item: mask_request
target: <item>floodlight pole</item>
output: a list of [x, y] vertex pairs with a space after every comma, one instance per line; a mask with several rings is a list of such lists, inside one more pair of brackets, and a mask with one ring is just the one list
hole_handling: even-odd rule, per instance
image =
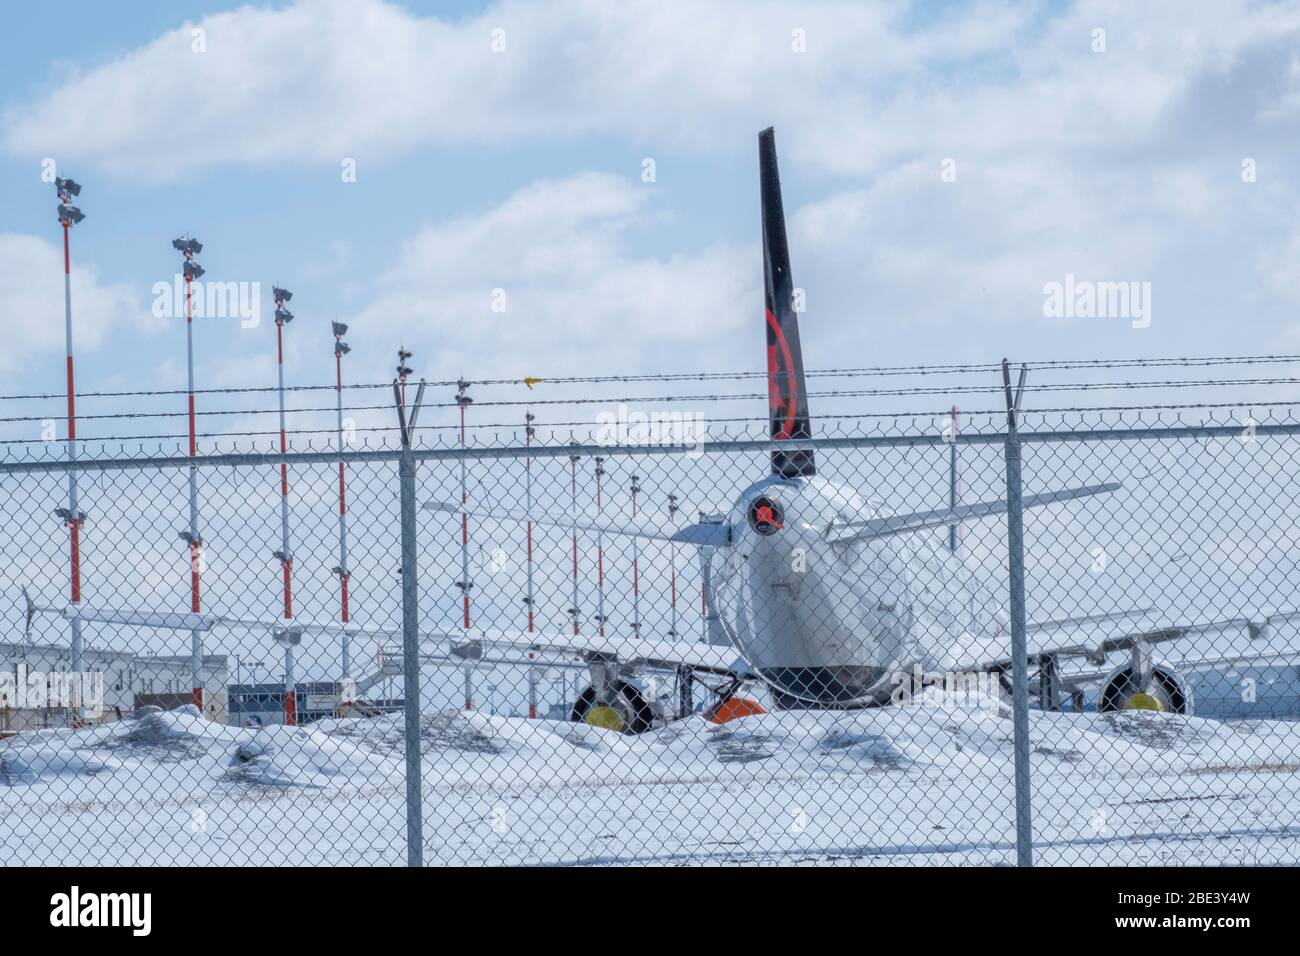
[[[287, 462], [282, 460], [280, 465], [281, 515], [281, 550], [279, 556], [282, 566], [283, 592], [283, 617], [287, 621], [293, 618], [292, 593], [292, 557], [290, 541], [290, 529], [288, 477]], [[286, 414], [285, 408], [283, 331], [286, 320], [283, 318], [285, 299], [276, 299], [277, 361], [280, 455], [287, 455]]]
[[[603, 558], [603, 529], [597, 535], [598, 606], [597, 618], [599, 635], [604, 637], [606, 621]], [[602, 520], [603, 507], [602, 494], [602, 479], [606, 472], [603, 467], [604, 457], [596, 456], [594, 460], [595, 464], [595, 491], [597, 518], [599, 524]]]
[[[67, 415], [68, 505], [65, 522], [69, 530], [70, 578], [70, 600], [74, 612], [70, 619], [70, 655], [72, 672], [80, 674], [83, 670], [83, 642], [80, 619], [75, 613], [81, 602], [80, 532], [85, 516], [80, 512], [76, 464], [78, 451], [76, 433], [73, 332], [70, 285], [70, 231], [74, 218], [70, 204], [71, 194], [64, 187], [64, 180], [56, 180], [61, 205], [59, 218], [63, 231], [64, 265]], [[80, 700], [74, 700], [74, 722], [79, 722]]]
[[[196, 403], [195, 397], [192, 296], [193, 262], [194, 250], [188, 239], [178, 240], [182, 245], [187, 343], [187, 398], [189, 441], [188, 498], [189, 516], [189, 531], [181, 536], [189, 545], [191, 597], [191, 611], [195, 614], [201, 613], [201, 571], [204, 562], [198, 516]], [[202, 679], [203, 653], [202, 632], [196, 629], [191, 631], [191, 677], [193, 704], [203, 714], [203, 684]]]
[[[639, 599], [640, 595], [639, 582], [639, 539], [633, 538], [633, 626], [634, 638], [639, 639], [641, 635], [641, 626], [639, 610]], [[631, 513], [634, 524], [638, 511], [637, 498], [640, 488], [638, 475], [633, 475], [630, 488], [631, 494]]]
[[[287, 454], [287, 439], [285, 401], [283, 332], [285, 326], [294, 316], [284, 307], [293, 294], [276, 286], [273, 290], [275, 306], [275, 321], [277, 340], [277, 363], [280, 440], [281, 548], [274, 554], [282, 563], [283, 595], [283, 617], [288, 631], [293, 615], [292, 592], [292, 568], [293, 560], [290, 541], [288, 487], [288, 468], [283, 456]], [[286, 673], [285, 722], [291, 726], [296, 724], [296, 690], [293, 683], [292, 644], [286, 644]]]
[[341, 338], [347, 327], [335, 322], [333, 326], [335, 342], [337, 418], [337, 446], [340, 457], [338, 467], [339, 531], [339, 565], [334, 569], [340, 581], [340, 620], [343, 627], [340, 633], [341, 679], [346, 680], [351, 677], [350, 636], [346, 627], [350, 621], [349, 589], [350, 575], [348, 559], [346, 479], [346, 466], [343, 459], [344, 451], [343, 403], [341, 361], [348, 348]]
[[[569, 457], [571, 468], [571, 497], [570, 506], [571, 528], [571, 611], [573, 634], [577, 636], [580, 632], [579, 572], [577, 523], [577, 502], [576, 485], [577, 467], [579, 456], [573, 453]], [[571, 440], [571, 445], [575, 443]]]

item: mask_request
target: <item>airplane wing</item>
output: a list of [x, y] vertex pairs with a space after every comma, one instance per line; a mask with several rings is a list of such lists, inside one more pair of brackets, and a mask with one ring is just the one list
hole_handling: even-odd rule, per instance
[[546, 651], [575, 656], [598, 654], [616, 658], [621, 662], [668, 668], [686, 667], [692, 670], [724, 675], [748, 672], [747, 668], [731, 648], [701, 643], [667, 640], [586, 634], [575, 635], [519, 631], [459, 630], [421, 631], [421, 642], [447, 643], [454, 655], [468, 661], [477, 660], [486, 649], [501, 651]]
[[101, 607], [87, 604], [43, 605], [35, 603], [25, 588], [23, 592], [26, 609], [26, 620], [28, 631], [34, 617], [39, 614], [88, 623], [99, 623], [151, 627], [174, 630], [207, 632], [220, 625], [239, 625], [259, 628], [272, 626], [269, 622], [210, 613], [173, 612], [120, 608]]
[[[1008, 510], [1008, 502], [1004, 499], [928, 511], [866, 519], [833, 522], [826, 530], [827, 538], [834, 544], [879, 538], [926, 529], [957, 525], [972, 519], [1003, 514]], [[1115, 491], [1123, 487], [1119, 482], [1094, 485], [1022, 497], [1022, 506], [1027, 509]]]
[[464, 509], [452, 502], [430, 501], [422, 506], [423, 510], [468, 516], [477, 519], [513, 521], [569, 530], [574, 528], [613, 535], [707, 546], [721, 547], [731, 544], [731, 530], [728, 524], [703, 522], [682, 527], [670, 525], [593, 518], [585, 515], [570, 516], [506, 508]]
[[[1258, 621], [1243, 617], [1172, 626], [1162, 622], [1150, 609], [1045, 622], [1027, 627], [1027, 652], [1031, 663], [1044, 656], [1079, 659], [1100, 667], [1111, 654], [1142, 644], [1149, 646], [1190, 639], [1220, 647], [1248, 647], [1268, 631], [1270, 618]], [[1012, 663], [1009, 633], [993, 635], [969, 635], [954, 651], [957, 671], [982, 671], [1008, 669]], [[1290, 619], [1288, 615], [1277, 615], [1278, 620]]]
[[[671, 668], [681, 667], [717, 674], [745, 673], [745, 666], [729, 648], [703, 643], [613, 636], [531, 633], [522, 631], [454, 630], [420, 628], [422, 653], [428, 653], [429, 644], [437, 644], [437, 653], [469, 663], [481, 658], [483, 648], [509, 652], [546, 651], [575, 656], [594, 654], [608, 655], [626, 663]], [[73, 605], [56, 606], [35, 604], [24, 589], [28, 627], [35, 614], [46, 614], [67, 620], [190, 631], [209, 631], [218, 626], [244, 626], [274, 633], [290, 628], [303, 635], [336, 636], [343, 633], [384, 642], [402, 642], [401, 628], [373, 628], [291, 621], [247, 619], [213, 614], [180, 613]]]

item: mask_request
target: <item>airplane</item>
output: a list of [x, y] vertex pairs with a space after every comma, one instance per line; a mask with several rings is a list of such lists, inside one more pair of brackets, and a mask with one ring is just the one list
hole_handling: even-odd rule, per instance
[[[868, 494], [819, 475], [815, 450], [806, 444], [771, 450], [769, 471], [739, 491], [726, 514], [705, 515], [687, 527], [431, 501], [422, 506], [428, 511], [695, 546], [700, 560], [708, 640], [697, 643], [636, 637], [473, 629], [421, 628], [422, 660], [440, 666], [470, 666], [489, 660], [535, 661], [540, 654], [584, 662], [590, 681], [572, 704], [571, 719], [635, 735], [691, 713], [693, 681], [719, 680], [707, 714], [751, 714], [762, 707], [732, 707], [746, 685], [764, 686], [778, 709], [844, 709], [898, 704], [900, 686], [916, 675], [985, 674], [1007, 689], [1012, 662], [1005, 615], [976, 607], [956, 546], [943, 549], [934, 531], [1007, 514], [1006, 499], [948, 506], [909, 514], [890, 514]], [[1154, 646], [1198, 632], [1196, 628], [1164, 626], [1143, 608], [1027, 625], [1029, 664], [1035, 668], [1033, 695], [1044, 710], [1079, 701], [1084, 672], [1066, 673], [1062, 663], [1072, 660], [1097, 669], [1117, 652], [1128, 652], [1129, 661], [1086, 678], [1100, 685], [1101, 710], [1140, 709], [1192, 714], [1191, 686], [1176, 669], [1154, 657]], [[773, 128], [758, 136], [770, 438], [777, 444], [813, 438]], [[282, 633], [286, 622], [228, 621], [217, 616], [29, 604], [29, 612], [100, 622], [205, 630], [223, 623], [254, 624]], [[1115, 492], [1118, 482], [1099, 483], [1022, 496], [1027, 510]], [[400, 630], [346, 628], [349, 634], [400, 643]], [[343, 625], [288, 624], [300, 634], [339, 635]], [[674, 675], [680, 690], [674, 701], [657, 675]]]

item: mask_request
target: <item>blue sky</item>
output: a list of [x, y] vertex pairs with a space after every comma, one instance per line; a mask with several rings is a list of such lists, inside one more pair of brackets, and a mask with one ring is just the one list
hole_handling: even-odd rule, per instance
[[[0, 307], [13, 325], [0, 369], [7, 393], [57, 390], [63, 349], [53, 188], [40, 180], [44, 158], [81, 182], [87, 221], [73, 233], [80, 389], [179, 386], [183, 373], [182, 325], [150, 317], [153, 285], [177, 271], [169, 240], [187, 230], [203, 240], [207, 279], [284, 284], [297, 293], [289, 354], [291, 383], [329, 380], [329, 318], [352, 323], [351, 378], [385, 381], [399, 340], [413, 348], [421, 375], [474, 378], [761, 367], [755, 132], [776, 124], [798, 285], [808, 290], [804, 348], [812, 367], [1032, 358], [1295, 352], [1300, 274], [1294, 134], [1300, 103], [1295, 4], [954, 3], [812, 4], [549, 3], [398, 4], [305, 0], [276, 4], [72, 4], [62, 27], [30, 7], [9, 13], [0, 126], [0, 232], [9, 246], [0, 270]], [[271, 385], [273, 329], [211, 318], [197, 328], [200, 387]], [[1043, 317], [1043, 285], [1066, 277], [1152, 283], [1152, 323]], [[506, 290], [508, 311], [491, 312], [492, 290]], [[357, 182], [342, 182], [343, 161], [356, 160]], [[655, 160], [655, 182], [641, 180], [644, 159]], [[1250, 159], [1258, 178], [1243, 183], [1240, 164]], [[4, 437], [36, 437], [24, 422]], [[491, 51], [496, 29], [504, 30], [505, 51]]]

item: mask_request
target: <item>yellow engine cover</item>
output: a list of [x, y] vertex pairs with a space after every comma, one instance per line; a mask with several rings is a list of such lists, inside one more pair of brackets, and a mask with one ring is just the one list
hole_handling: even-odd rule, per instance
[[592, 725], [606, 729], [622, 732], [625, 728], [626, 723], [624, 718], [620, 712], [614, 708], [603, 705], [598, 705], [588, 708], [585, 717], [585, 722]]
[[1153, 695], [1142, 692], [1138, 692], [1129, 697], [1129, 699], [1125, 702], [1123, 710], [1141, 710], [1157, 712], [1163, 712], [1164, 708], [1160, 701]]

